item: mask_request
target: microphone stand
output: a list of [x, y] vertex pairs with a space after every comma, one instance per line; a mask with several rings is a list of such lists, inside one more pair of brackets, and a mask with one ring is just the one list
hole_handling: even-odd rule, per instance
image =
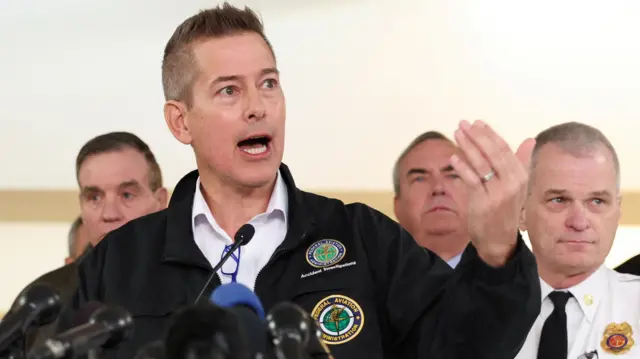
[[[210, 286], [213, 279], [216, 276], [217, 272], [224, 264], [228, 259], [238, 248], [244, 244], [244, 238], [234, 242], [230, 248], [212, 270], [212, 274], [209, 277], [205, 285], [202, 289], [197, 298], [195, 302], [197, 305], [201, 300], [205, 292], [209, 289], [210, 290]], [[204, 298], [207, 300], [208, 302], [208, 298]]]
[[217, 274], [217, 272], [234, 252], [240, 247], [248, 243], [253, 237], [255, 233], [255, 228], [250, 224], [245, 224], [237, 231], [234, 237], [234, 242], [227, 253], [225, 253], [221, 259], [213, 269], [211, 274], [208, 279], [205, 285], [202, 289], [197, 298], [194, 304], [200, 304], [205, 301], [208, 302], [209, 298], [203, 296], [205, 292], [214, 290], [210, 288], [212, 280]]

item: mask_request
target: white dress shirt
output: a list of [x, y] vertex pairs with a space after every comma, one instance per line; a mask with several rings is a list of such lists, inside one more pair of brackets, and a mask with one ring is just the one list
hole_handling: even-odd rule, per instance
[[[584, 354], [596, 351], [599, 359], [606, 358], [616, 358], [621, 359], [640, 358], [640, 335], [640, 277], [627, 274], [621, 274], [602, 266], [595, 272], [580, 284], [563, 291], [569, 291], [574, 296], [569, 299], [565, 308], [567, 316], [568, 354], [568, 359], [577, 359]], [[524, 346], [515, 359], [536, 359], [542, 329], [545, 321], [553, 310], [553, 305], [548, 296], [554, 289], [541, 279], [542, 304], [541, 311], [526, 339]], [[615, 354], [603, 339], [611, 336], [611, 334], [621, 334], [625, 337], [616, 336], [612, 339], [630, 338], [628, 344], [621, 346], [629, 350], [624, 353]], [[625, 333], [619, 329], [614, 329], [612, 333], [604, 334], [610, 324], [620, 324], [629, 323], [633, 334]]]
[[460, 261], [463, 253], [464, 251], [446, 261], [449, 266], [454, 269], [456, 268]]
[[[239, 256], [239, 264], [236, 281], [253, 290], [256, 279], [260, 271], [267, 263], [277, 248], [283, 241], [287, 231], [288, 199], [287, 188], [279, 171], [276, 182], [266, 211], [247, 222], [255, 227], [255, 234], [249, 243], [239, 248], [234, 254]], [[194, 240], [213, 268], [221, 259], [225, 246], [233, 244], [233, 238], [235, 234], [228, 234], [219, 226], [212, 214], [202, 194], [199, 177], [196, 184], [192, 213], [192, 221]], [[236, 262], [231, 256], [217, 273], [222, 283], [228, 283], [232, 281], [231, 275], [222, 274], [235, 272]]]

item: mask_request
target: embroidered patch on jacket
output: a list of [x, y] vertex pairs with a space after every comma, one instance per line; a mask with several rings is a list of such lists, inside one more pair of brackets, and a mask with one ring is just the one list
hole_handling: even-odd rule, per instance
[[626, 322], [620, 324], [614, 323], [609, 324], [605, 329], [600, 346], [608, 353], [616, 355], [625, 353], [629, 351], [635, 343], [633, 337], [633, 331], [631, 325]]
[[307, 250], [306, 255], [307, 262], [312, 266], [316, 268], [321, 268], [333, 265], [341, 261], [344, 257], [346, 253], [345, 246], [339, 241], [331, 239], [323, 239], [312, 244]]
[[325, 343], [331, 345], [343, 344], [352, 340], [361, 332], [365, 319], [364, 314], [359, 304], [354, 300], [348, 297], [341, 295], [331, 295], [319, 301], [310, 314], [318, 323], [322, 333], [322, 338]]

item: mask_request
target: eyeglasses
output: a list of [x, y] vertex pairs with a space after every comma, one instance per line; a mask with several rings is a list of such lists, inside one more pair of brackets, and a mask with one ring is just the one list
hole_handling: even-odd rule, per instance
[[580, 355], [577, 359], [599, 359], [599, 357], [596, 350], [594, 350], [594, 351]]
[[[235, 253], [232, 253], [229, 260], [223, 264], [222, 268], [220, 269], [222, 274], [226, 275], [231, 277], [231, 282], [236, 282], [239, 269], [241, 251], [241, 247], [238, 247]], [[224, 255], [231, 250], [232, 245], [226, 245], [224, 249], [221, 254], [221, 260]], [[234, 270], [228, 271], [229, 268], [233, 268]]]

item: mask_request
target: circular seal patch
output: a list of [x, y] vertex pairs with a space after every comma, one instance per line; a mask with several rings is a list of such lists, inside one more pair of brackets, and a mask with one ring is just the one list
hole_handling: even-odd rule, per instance
[[316, 268], [327, 267], [338, 263], [344, 258], [346, 251], [344, 245], [339, 241], [331, 239], [323, 239], [312, 244], [308, 249], [306, 255], [308, 264]]
[[341, 295], [331, 295], [321, 300], [314, 308], [310, 315], [317, 321], [322, 332], [322, 338], [325, 343], [331, 345], [343, 344], [355, 338], [360, 332], [364, 324], [365, 319], [364, 314], [359, 304], [354, 300], [348, 297]]
[[618, 351], [626, 346], [628, 342], [628, 340], [626, 336], [621, 334], [614, 334], [610, 336], [609, 336], [607, 340], [607, 346], [611, 349], [615, 351]]

